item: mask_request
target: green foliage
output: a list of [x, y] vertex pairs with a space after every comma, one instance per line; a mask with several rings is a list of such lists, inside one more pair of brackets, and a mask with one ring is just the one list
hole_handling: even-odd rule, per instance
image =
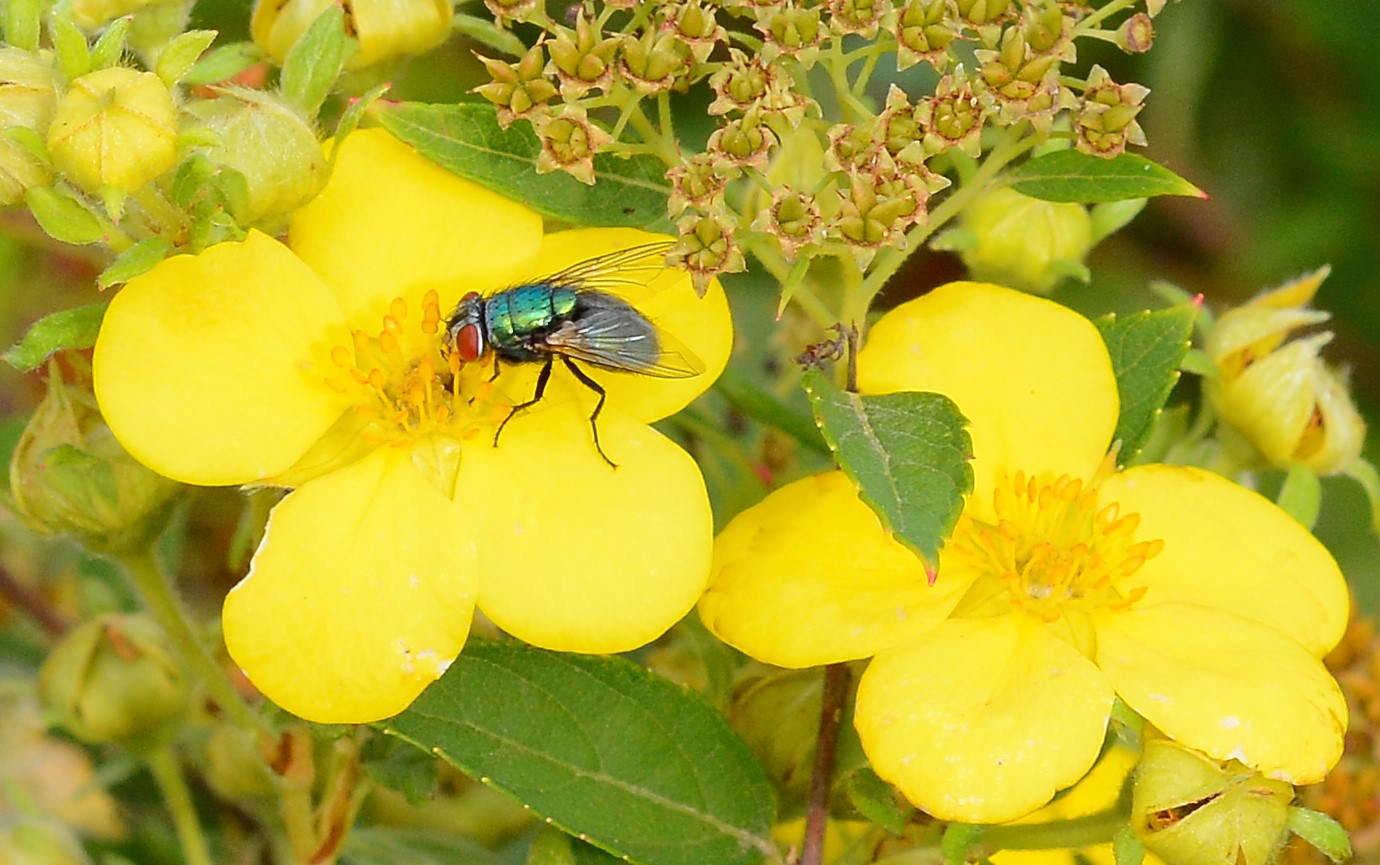
[[1121, 443], [1117, 461], [1122, 465], [1131, 464], [1150, 438], [1154, 422], [1178, 379], [1180, 366], [1188, 351], [1197, 309], [1192, 303], [1176, 307], [1121, 316], [1107, 316], [1096, 321], [1110, 354], [1121, 401], [1121, 410], [1113, 440]]
[[773, 805], [768, 781], [744, 744], [702, 698], [624, 660], [552, 653], [513, 644], [472, 642], [441, 679], [384, 728], [511, 795], [557, 825], [619, 855], [650, 865], [698, 865], [705, 862], [748, 865], [774, 853], [769, 836]]
[[340, 6], [331, 3], [325, 7], [299, 42], [295, 44], [285, 60], [281, 74], [280, 87], [285, 98], [300, 109], [309, 117], [314, 117], [333, 88], [347, 59], [358, 48], [346, 39], [344, 13]]
[[1049, 153], [1033, 159], [1011, 173], [1010, 184], [1015, 190], [1029, 196], [1057, 202], [1102, 203], [1166, 195], [1206, 197], [1202, 191], [1168, 169], [1136, 154], [1124, 153], [1112, 159], [1100, 158], [1069, 149]]
[[538, 174], [536, 165], [542, 144], [526, 124], [500, 127], [495, 107], [486, 104], [430, 105], [400, 102], [374, 112], [382, 126], [449, 171], [523, 203], [542, 215], [583, 225], [647, 227], [664, 221], [669, 191], [663, 163], [649, 156], [619, 158], [606, 154], [594, 158], [597, 182], [591, 187], [564, 173]]
[[62, 350], [91, 348], [94, 344], [108, 304], [99, 303], [53, 313], [45, 317], [31, 327], [20, 342], [4, 353], [3, 360], [20, 371], [27, 372], [38, 368], [53, 354]]
[[964, 428], [967, 423], [951, 400], [939, 394], [905, 393], [865, 396], [842, 391], [820, 371], [807, 372], [804, 385], [809, 394], [817, 422], [842, 469], [858, 487], [860, 495], [897, 539], [921, 556], [931, 572], [936, 568], [940, 545], [952, 530], [962, 509], [963, 496], [972, 489], [971, 442]]

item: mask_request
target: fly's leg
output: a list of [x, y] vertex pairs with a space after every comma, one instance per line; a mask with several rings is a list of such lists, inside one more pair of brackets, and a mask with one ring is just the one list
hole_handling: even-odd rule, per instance
[[[599, 399], [589, 419], [591, 424], [595, 446], [600, 455], [609, 466], [616, 469], [617, 465], [607, 455], [600, 444], [597, 423], [597, 419], [606, 401], [606, 391], [601, 385], [581, 370], [567, 357], [561, 356], [563, 363], [578, 380], [597, 394]], [[548, 361], [548, 372], [551, 361]]]
[[509, 413], [499, 425], [494, 435], [493, 444], [497, 448], [499, 438], [503, 430], [511, 419], [520, 412], [536, 404], [542, 399], [551, 375], [554, 359], [554, 355], [547, 358], [537, 378], [534, 394], [532, 398], [512, 407]]

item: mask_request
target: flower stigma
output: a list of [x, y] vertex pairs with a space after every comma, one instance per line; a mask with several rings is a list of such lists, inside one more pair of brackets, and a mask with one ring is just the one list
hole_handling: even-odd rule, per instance
[[438, 433], [461, 439], [471, 439], [481, 428], [494, 426], [504, 418], [509, 407], [492, 399], [494, 387], [482, 374], [462, 375], [462, 364], [457, 353], [448, 350], [440, 336], [443, 330], [439, 295], [431, 289], [422, 298], [420, 316], [413, 316], [405, 298], [395, 296], [389, 303], [376, 334], [354, 329], [350, 344], [336, 344], [328, 354], [334, 367], [324, 379], [327, 386], [338, 393], [355, 396], [354, 414], [366, 424], [363, 437], [372, 444], [408, 444]]
[[[1122, 513], [1118, 504], [1099, 501], [1098, 483], [1115, 469], [1110, 456], [1091, 483], [1064, 474], [1051, 482], [1018, 471], [1005, 483], [998, 483], [993, 498], [995, 522], [988, 523], [963, 513], [947, 551], [960, 559], [962, 567], [978, 577], [956, 611], [957, 615], [978, 616], [1014, 611], [1026, 613], [1049, 625], [1073, 613], [1079, 621], [1096, 612], [1128, 609], [1146, 594], [1146, 586], [1127, 589], [1117, 583], [1133, 574], [1165, 548], [1162, 539], [1139, 540], [1135, 537], [1141, 521], [1137, 513]], [[1071, 641], [1085, 652], [1091, 648], [1080, 637]], [[1067, 623], [1075, 633], [1082, 633], [1081, 621]]]

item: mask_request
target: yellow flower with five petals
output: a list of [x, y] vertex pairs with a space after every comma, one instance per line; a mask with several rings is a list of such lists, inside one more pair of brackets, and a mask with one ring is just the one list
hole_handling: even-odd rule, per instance
[[196, 485], [280, 485], [294, 488], [274, 509], [248, 574], [226, 599], [222, 621], [229, 654], [263, 693], [294, 714], [319, 722], [368, 722], [398, 713], [458, 655], [476, 607], [505, 631], [552, 650], [622, 652], [654, 639], [692, 608], [708, 577], [713, 524], [702, 477], [690, 456], [646, 424], [679, 410], [711, 383], [726, 363], [732, 337], [726, 302], [717, 283], [699, 300], [682, 270], [653, 270], [619, 290], [661, 329], [692, 348], [707, 369], [697, 377], [671, 380], [593, 371], [608, 393], [598, 430], [613, 470], [595, 448], [589, 422], [594, 396], [557, 364], [545, 400], [511, 419], [495, 447], [496, 425], [534, 392], [536, 365], [506, 365], [491, 383], [492, 366], [459, 366], [442, 346], [446, 315], [469, 290], [486, 294], [558, 272], [577, 262], [661, 238], [629, 229], [584, 229], [544, 235], [538, 214], [438, 168], [381, 131], [368, 130], [343, 141], [333, 175], [320, 196], [292, 217], [287, 246], [260, 233], [163, 262], [122, 289], [110, 305], [94, 353], [96, 395], [112, 430], [133, 456], [165, 475]]
[[1143, 465], [1116, 472], [1108, 457], [1120, 405], [1108, 352], [1091, 322], [1055, 303], [991, 285], [956, 282], [894, 309], [877, 321], [857, 362], [862, 392], [931, 391], [948, 395], [970, 421], [975, 485], [955, 531], [940, 553], [937, 583], [930, 587], [920, 562], [888, 535], [841, 472], [809, 477], [783, 488], [733, 520], [716, 541], [714, 575], [699, 610], [719, 637], [760, 660], [792, 668], [873, 657], [860, 683], [854, 720], [873, 768], [918, 806], [941, 818], [979, 823], [1009, 821], [1037, 809], [1088, 772], [1099, 752], [1116, 695], [1170, 737], [1220, 759], [1236, 758], [1269, 776], [1299, 784], [1319, 780], [1340, 756], [1347, 711], [1339, 689], [1319, 659], [1342, 635], [1349, 607], [1345, 583], [1332, 557], [1312, 535], [1269, 501], [1212, 473], [1182, 466]]

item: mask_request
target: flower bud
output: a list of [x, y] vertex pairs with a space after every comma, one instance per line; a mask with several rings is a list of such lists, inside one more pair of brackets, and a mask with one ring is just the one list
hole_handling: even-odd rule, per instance
[[811, 67], [817, 57], [824, 34], [818, 7], [803, 8], [787, 3], [782, 8], [771, 11], [761, 11], [754, 27], [765, 36], [761, 57], [763, 63], [771, 64], [781, 55], [793, 56], [807, 69]]
[[233, 169], [245, 177], [248, 194], [243, 211], [233, 214], [242, 226], [284, 217], [317, 194], [325, 180], [325, 161], [310, 122], [275, 93], [243, 88], [225, 88], [219, 97], [193, 102], [187, 106], [187, 112], [215, 135], [220, 143], [206, 149], [205, 156], [213, 163]]
[[65, 826], [57, 821], [34, 816], [6, 816], [0, 818], [0, 861], [8, 865], [90, 865], [91, 861], [74, 834]]
[[0, 206], [8, 206], [23, 200], [24, 194], [30, 188], [47, 185], [52, 179], [51, 170], [24, 146], [2, 133], [10, 128], [31, 130], [41, 135], [46, 132], [56, 104], [57, 77], [50, 60], [43, 55], [12, 47], [2, 47], [0, 51]]
[[16, 511], [36, 530], [51, 534], [70, 534], [90, 548], [100, 551], [116, 551], [141, 545], [162, 527], [167, 507], [180, 486], [141, 465], [122, 448], [104, 422], [89, 391], [64, 383], [56, 372], [50, 376], [48, 393], [32, 415], [12, 456], [10, 470], [11, 491]]
[[612, 140], [608, 134], [590, 122], [584, 109], [573, 105], [565, 105], [556, 116], [537, 123], [537, 134], [541, 140], [542, 150], [537, 159], [536, 168], [540, 174], [560, 170], [565, 171], [585, 183], [593, 186], [595, 176], [593, 158], [598, 149]]
[[700, 152], [667, 171], [667, 178], [671, 185], [671, 191], [668, 202], [668, 211], [673, 215], [678, 215], [689, 207], [696, 207], [702, 210], [712, 210], [721, 202], [727, 181], [726, 177], [715, 170], [714, 160], [710, 154]]
[[172, 94], [156, 74], [112, 66], [77, 77], [59, 99], [46, 141], [54, 166], [84, 191], [94, 193], [105, 187], [132, 191], [171, 169], [177, 163], [177, 124]]
[[620, 67], [626, 80], [640, 93], [651, 94], [670, 89], [680, 74], [693, 59], [689, 46], [668, 32], [658, 32], [649, 28], [640, 36], [626, 35], [623, 40]]
[[702, 3], [697, 0], [690, 0], [684, 4], [670, 9], [674, 14], [663, 23], [661, 29], [665, 32], [670, 32], [687, 45], [696, 61], [702, 63], [707, 61], [715, 46], [721, 42], [727, 42], [727, 31], [717, 23], [713, 7]]
[[954, 148], [976, 158], [981, 152], [981, 135], [986, 112], [980, 100], [976, 98], [966, 74], [961, 66], [954, 73], [944, 76], [937, 85], [933, 96], [921, 99], [916, 110], [916, 119], [923, 132], [923, 151], [927, 157]]
[[1091, 221], [1088, 212], [1079, 204], [1050, 202], [1029, 197], [1007, 188], [996, 188], [984, 193], [963, 213], [962, 228], [967, 234], [957, 240], [953, 234], [945, 235], [950, 247], [958, 250], [974, 279], [1002, 284], [1039, 294], [1047, 294], [1065, 277], [1077, 274], [1092, 245]]
[[206, 744], [202, 772], [207, 783], [217, 795], [231, 800], [272, 795], [276, 789], [274, 778], [265, 761], [255, 734], [230, 724], [217, 724]]
[[605, 37], [581, 11], [577, 15], [574, 32], [562, 28], [548, 46], [551, 59], [545, 70], [546, 74], [555, 74], [560, 82], [560, 91], [564, 100], [571, 101], [579, 99], [592, 89], [608, 90], [613, 74], [613, 66], [620, 42], [616, 37]]
[[900, 12], [897, 27], [897, 61], [898, 71], [922, 61], [928, 62], [937, 72], [945, 71], [952, 59], [946, 48], [957, 36], [956, 28], [948, 19], [949, 5], [947, 0], [909, 0]]
[[1287, 837], [1288, 808], [1295, 794], [1291, 785], [1264, 777], [1234, 760], [1222, 765], [1197, 752], [1165, 739], [1149, 740], [1134, 782], [1131, 825], [1146, 848], [1170, 865], [1268, 865]]
[[1332, 336], [1329, 331], [1290, 341], [1292, 330], [1325, 322], [1329, 314], [1307, 307], [1329, 270], [1324, 268], [1264, 294], [1222, 315], [1207, 338], [1205, 349], [1219, 370], [1208, 394], [1221, 416], [1247, 439], [1269, 464], [1283, 468], [1296, 461], [1323, 475], [1343, 471], [1358, 457], [1364, 444], [1365, 424], [1349, 393], [1344, 377], [1329, 368], [1319, 355]]
[[1148, 142], [1136, 119], [1150, 90], [1138, 84], [1117, 85], [1101, 66], [1094, 66], [1090, 73], [1081, 105], [1073, 119], [1077, 133], [1076, 147], [1082, 152], [1106, 158], [1112, 158], [1122, 153], [1128, 143], [1143, 146]]
[[71, 734], [88, 743], [120, 742], [135, 747], [156, 742], [188, 705], [189, 688], [166, 644], [166, 637], [154, 621], [142, 615], [109, 614], [85, 623], [69, 632], [44, 662], [38, 675], [39, 696], [46, 710]]
[[181, 0], [71, 0], [70, 9], [73, 22], [87, 32], [94, 31], [117, 18], [135, 13], [147, 6], [161, 5], [181, 2]]
[[[448, 34], [453, 13], [453, 0], [353, 0], [348, 3], [339, 3], [345, 11], [345, 32], [358, 41], [359, 49], [345, 64], [347, 69], [358, 69], [396, 58], [423, 52], [440, 43]], [[251, 38], [280, 66], [291, 49], [321, 13], [336, 0], [261, 0], [255, 6], [251, 20]]]
[[869, 39], [875, 36], [879, 25], [885, 15], [892, 11], [889, 0], [829, 0], [828, 7], [830, 12], [829, 27], [837, 35], [857, 34]]
[[530, 48], [516, 64], [510, 64], [497, 60], [475, 55], [486, 68], [493, 80], [472, 90], [497, 106], [497, 118], [500, 126], [506, 129], [514, 120], [527, 117], [550, 101], [557, 93], [557, 88], [546, 78], [542, 44]]
[[670, 254], [671, 263], [690, 272], [695, 290], [702, 297], [707, 290], [710, 280], [721, 273], [740, 272], [745, 268], [744, 256], [733, 235], [735, 226], [725, 214], [696, 214], [688, 212], [677, 224], [680, 238]]

